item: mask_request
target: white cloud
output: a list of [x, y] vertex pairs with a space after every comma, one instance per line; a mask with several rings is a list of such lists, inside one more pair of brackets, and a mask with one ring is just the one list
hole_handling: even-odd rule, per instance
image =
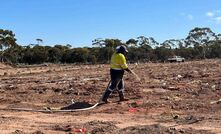
[[206, 14], [207, 17], [209, 17], [209, 21], [214, 22], [217, 24], [221, 24], [221, 10], [215, 10], [211, 11], [208, 11]]
[[191, 14], [187, 15], [187, 17], [189, 20], [193, 20], [193, 15], [189, 15]]
[[216, 13], [221, 13], [221, 10], [215, 10]]
[[211, 17], [215, 16], [214, 15], [214, 13], [212, 12], [208, 12], [207, 11], [206, 16]]
[[215, 17], [215, 20], [217, 24], [221, 24], [221, 16], [217, 16], [219, 17]]
[[190, 14], [187, 14], [182, 12], [181, 14], [180, 12], [180, 15], [185, 17], [186, 18], [190, 20], [193, 20], [194, 16]]

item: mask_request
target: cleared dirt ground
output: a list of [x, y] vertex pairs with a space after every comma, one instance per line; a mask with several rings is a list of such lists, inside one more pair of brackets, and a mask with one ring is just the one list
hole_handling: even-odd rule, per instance
[[[98, 134], [111, 133], [127, 134], [162, 133], [174, 134], [193, 133], [200, 133], [204, 134], [215, 133], [221, 133], [221, 95], [221, 60], [209, 60], [178, 63], [157, 63], [135, 64], [129, 65], [137, 74], [142, 79], [139, 81], [132, 75], [125, 73], [125, 96], [130, 100], [124, 102], [118, 103], [118, 95], [115, 91], [110, 97], [111, 103], [99, 106], [89, 111], [62, 113], [50, 113], [32, 112], [5, 110], [0, 110], [0, 134], [41, 134], [88, 133]], [[6, 65], [0, 64], [0, 108], [24, 108], [43, 109], [43, 107], [62, 107], [71, 103], [71, 101], [95, 104], [102, 95], [109, 81], [109, 65], [52, 65], [52, 64], [37, 66], [12, 67]]]

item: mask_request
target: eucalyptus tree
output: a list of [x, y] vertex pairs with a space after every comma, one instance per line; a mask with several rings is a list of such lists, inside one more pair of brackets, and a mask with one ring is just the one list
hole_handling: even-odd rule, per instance
[[13, 34], [13, 32], [9, 30], [6, 30], [0, 29], [0, 49], [6, 49], [13, 46], [18, 45], [16, 43], [15, 34]]
[[137, 36], [137, 44], [140, 46], [150, 46], [152, 48], [159, 47], [160, 43], [159, 43], [152, 37], [139, 36], [138, 38]]
[[140, 37], [137, 37], [139, 47], [140, 46], [149, 45], [149, 39], [147, 37], [143, 36], [138, 36]]
[[95, 38], [97, 39], [92, 40], [92, 45], [100, 47], [104, 47], [105, 45], [104, 39], [100, 38]]
[[185, 44], [184, 39], [179, 40], [177, 39], [171, 39], [164, 41], [161, 45], [169, 49], [182, 48], [186, 45]]
[[0, 51], [1, 49], [0, 54], [1, 52], [0, 57], [1, 61], [3, 61], [4, 57], [3, 58], [4, 52], [4, 51], [11, 47], [13, 47], [17, 45], [15, 35], [12, 31], [8, 30], [6, 30], [0, 29]]
[[127, 41], [126, 42], [127, 46], [130, 47], [137, 47], [138, 46], [137, 42], [138, 44], [138, 40], [132, 38]]
[[107, 38], [107, 39], [98, 38], [92, 41], [92, 45], [94, 45], [100, 47], [100, 53], [104, 60], [105, 58], [109, 64], [109, 61], [111, 57], [110, 57], [116, 47], [121, 45], [125, 45], [126, 44], [121, 41], [122, 40], [116, 39], [111, 39]]
[[156, 48], [154, 47], [159, 46], [159, 43], [152, 37], [139, 36], [138, 38], [137, 36], [137, 40], [136, 40], [138, 48], [137, 48], [138, 50], [136, 56], [137, 54], [137, 59], [141, 60], [142, 61], [151, 61], [149, 60], [154, 59], [154, 49], [152, 48]]
[[221, 40], [221, 34], [217, 34], [218, 41], [219, 40]]
[[40, 43], [43, 43], [43, 39], [37, 38], [36, 41], [37, 41], [37, 45], [40, 45]]
[[209, 48], [209, 46], [212, 44], [209, 42], [218, 40], [218, 36], [209, 28], [201, 28], [195, 27], [197, 28], [192, 29], [189, 33], [185, 40], [186, 45], [192, 47], [196, 48], [201, 54], [203, 58], [206, 58], [206, 54]]

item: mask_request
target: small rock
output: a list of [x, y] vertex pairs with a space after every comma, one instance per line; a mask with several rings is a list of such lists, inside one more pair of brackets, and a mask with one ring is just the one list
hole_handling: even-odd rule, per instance
[[212, 89], [215, 90], [216, 90], [216, 85], [211, 86]]
[[160, 99], [169, 100], [171, 98], [168, 96], [164, 96], [160, 97]]
[[174, 86], [171, 86], [166, 89], [172, 90], [176, 90], [180, 89]]
[[173, 119], [178, 119], [179, 117], [179, 115], [175, 115], [174, 114]]
[[11, 134], [25, 134], [23, 131], [19, 130], [14, 130], [16, 131]]

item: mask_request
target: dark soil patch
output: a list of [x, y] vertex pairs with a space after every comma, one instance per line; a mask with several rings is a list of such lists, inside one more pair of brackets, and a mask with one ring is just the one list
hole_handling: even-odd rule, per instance
[[94, 105], [87, 103], [89, 102], [76, 102], [74, 103], [69, 105], [61, 108], [61, 110], [65, 110], [74, 109], [79, 109], [88, 108]]

